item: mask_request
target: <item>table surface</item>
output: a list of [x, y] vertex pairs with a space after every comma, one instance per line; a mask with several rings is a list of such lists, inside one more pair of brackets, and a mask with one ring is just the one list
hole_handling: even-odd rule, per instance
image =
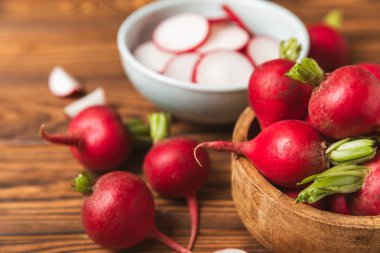
[[[135, 91], [125, 76], [121, 67], [116, 45], [116, 33], [121, 21], [134, 10], [150, 1], [144, 0], [0, 0], [0, 218], [0, 252], [109, 252], [94, 244], [83, 232], [80, 219], [81, 197], [70, 189], [70, 181], [82, 168], [73, 158], [66, 147], [49, 145], [38, 137], [39, 124], [44, 123], [53, 131], [65, 131], [67, 121], [61, 109], [73, 99], [59, 99], [51, 95], [47, 88], [47, 78], [50, 71], [55, 65], [61, 65], [84, 83], [88, 92], [100, 86], [106, 90], [108, 102], [116, 106], [123, 118], [144, 117], [158, 109]], [[211, 252], [220, 248], [235, 247], [258, 253], [267, 252], [247, 232], [237, 216], [230, 192], [230, 180], [229, 155], [212, 153], [212, 171], [210, 179], [199, 195], [201, 210], [201, 224], [199, 236], [194, 252]], [[350, 43], [352, 62], [367, 61], [380, 62], [380, 0], [282, 0], [276, 1], [292, 10], [307, 23], [318, 22], [326, 12], [334, 8], [341, 8], [345, 13], [344, 31]], [[157, 226], [163, 231], [185, 245], [188, 239], [189, 223], [186, 203], [182, 200], [169, 200], [155, 195], [157, 207]], [[233, 126], [209, 127], [175, 122], [173, 134], [189, 136], [198, 140], [230, 139]], [[152, 240], [148, 240], [125, 252], [171, 252], [166, 247]], [[128, 167], [135, 172], [140, 173], [141, 153], [135, 153], [133, 161]]]

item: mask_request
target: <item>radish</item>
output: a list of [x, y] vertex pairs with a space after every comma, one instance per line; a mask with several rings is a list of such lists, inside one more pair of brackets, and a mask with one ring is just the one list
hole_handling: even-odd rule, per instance
[[195, 52], [193, 53], [189, 53], [178, 55], [171, 59], [167, 66], [163, 72], [164, 75], [171, 77], [175, 79], [188, 82], [192, 82], [196, 65], [201, 58], [201, 54]]
[[[297, 199], [298, 194], [302, 191], [301, 190], [295, 189], [286, 189], [282, 191], [288, 196], [293, 199]], [[310, 206], [320, 210], [326, 210], [326, 202], [323, 200], [321, 200], [314, 203], [309, 204], [307, 205], [311, 205]]]
[[229, 51], [219, 51], [206, 54], [199, 62], [196, 67], [195, 72], [195, 82], [199, 83], [212, 85], [242, 87], [246, 87], [249, 81], [249, 77], [250, 77], [254, 69], [252, 65], [248, 59], [243, 55], [237, 52]]
[[243, 21], [239, 16], [229, 5], [225, 4], [223, 4], [222, 7], [223, 9], [230, 18], [233, 21], [240, 27], [249, 33], [251, 33], [249, 28]]
[[285, 73], [289, 71], [295, 64], [295, 60], [298, 58], [301, 48], [296, 39], [290, 39], [286, 42], [281, 42], [280, 54], [282, 59], [278, 59], [267, 62], [257, 67], [252, 75], [249, 83], [248, 94], [249, 102], [252, 109], [255, 113], [262, 129], [264, 129], [270, 125], [278, 121], [288, 119], [302, 119], [306, 116], [309, 99], [311, 95], [312, 89], [309, 85], [306, 85], [285, 76]]
[[279, 58], [278, 51], [279, 53], [280, 42], [271, 37], [270, 37], [266, 35], [255, 35], [249, 42], [247, 46], [247, 52], [246, 52], [248, 56], [255, 65], [256, 66], [260, 65], [268, 61]]
[[188, 249], [192, 248], [196, 240], [198, 228], [198, 206], [196, 194], [205, 183], [208, 178], [210, 170], [210, 161], [206, 152], [202, 150], [199, 154], [199, 159], [204, 165], [204, 167], [199, 166], [193, 156], [193, 152], [198, 143], [191, 139], [183, 137], [163, 140], [167, 135], [169, 122], [167, 114], [151, 114], [150, 119], [152, 134], [151, 134], [155, 144], [146, 155], [143, 165], [143, 169], [145, 177], [148, 183], [154, 190], [167, 197], [176, 198], [186, 198], [188, 204], [190, 217], [192, 226]]
[[354, 215], [380, 215], [380, 155], [372, 161], [363, 165], [342, 164], [329, 169], [322, 173], [305, 179], [300, 183], [303, 184], [308, 183], [314, 181], [314, 182], [302, 191], [299, 195], [297, 199], [298, 202], [307, 202], [312, 203], [330, 195], [341, 193], [352, 193], [356, 192], [355, 194], [348, 196], [348, 206]]
[[325, 23], [312, 25], [308, 27], [308, 29], [310, 40], [310, 49], [309, 56], [317, 61], [326, 71], [331, 72], [338, 68], [347, 64], [348, 62], [348, 47], [347, 42], [343, 36], [340, 31], [342, 26], [341, 21], [341, 15], [339, 11], [332, 11], [325, 19]]
[[338, 195], [333, 195], [329, 196], [326, 198], [328, 209], [328, 211], [335, 213], [349, 215], [353, 215], [351, 211], [348, 206], [347, 199], [347, 195], [345, 194], [336, 194]]
[[372, 63], [361, 63], [356, 65], [359, 66], [363, 68], [364, 68], [369, 71], [373, 74], [374, 74], [377, 79], [380, 80], [380, 65]]
[[153, 41], [157, 47], [165, 51], [173, 53], [182, 53], [192, 51], [196, 49], [204, 43], [208, 36], [210, 28], [208, 20], [204, 16], [194, 13], [181, 13], [163, 20], [156, 28], [153, 33]]
[[233, 25], [229, 23], [212, 23], [210, 30], [210, 34], [206, 41], [196, 51], [203, 54], [219, 50], [225, 50], [238, 51], [244, 48], [247, 44], [249, 40], [249, 34], [243, 29], [237, 26]]
[[219, 250], [212, 253], [247, 253], [246, 251], [238, 249], [229, 248], [227, 249]]
[[49, 79], [48, 83], [50, 92], [54, 95], [58, 97], [66, 97], [80, 93], [83, 91], [83, 87], [80, 82], [68, 73], [62, 68], [62, 67], [58, 66], [54, 68], [53, 69], [49, 75]]
[[210, 24], [210, 25], [220, 23], [232, 22], [231, 18], [227, 17], [215, 17], [213, 18], [209, 18], [208, 20]]
[[[301, 62], [295, 65], [286, 75], [292, 78], [312, 85], [316, 87], [313, 92], [309, 103], [308, 110], [311, 122], [321, 133], [330, 138], [337, 139], [368, 134], [379, 129], [380, 123], [380, 82], [373, 74], [361, 67], [357, 66], [346, 66], [338, 69], [327, 76], [314, 60], [309, 58], [304, 58]], [[360, 100], [360, 105], [357, 104]]]
[[84, 97], [68, 105], [64, 108], [64, 113], [70, 118], [72, 118], [76, 116], [81, 112], [84, 110], [93, 106], [102, 106], [106, 104], [106, 99], [104, 90], [102, 88], [98, 88], [92, 92]]
[[201, 148], [210, 148], [217, 151], [223, 151], [232, 152], [243, 155], [249, 159], [256, 167], [259, 172], [271, 182], [277, 185], [287, 188], [299, 188], [297, 183], [304, 179], [306, 175], [311, 175], [327, 170], [329, 163], [355, 163], [369, 160], [373, 158], [376, 152], [375, 143], [369, 139], [348, 139], [334, 143], [327, 149], [328, 145], [320, 133], [312, 126], [304, 121], [296, 120], [284, 120], [275, 123], [266, 128], [250, 141], [233, 143], [223, 141], [207, 142], [199, 144], [194, 152], [194, 156], [197, 157], [197, 151]]
[[90, 174], [82, 173], [74, 179], [72, 185], [74, 189], [84, 195], [84, 200], [82, 206], [82, 222], [86, 233], [94, 242], [106, 248], [113, 249], [124, 249], [129, 248], [141, 242], [149, 237], [160, 241], [169, 247], [180, 253], [190, 253], [190, 252], [158, 230], [155, 225], [155, 206], [153, 197], [149, 189], [143, 181], [136, 176], [127, 172], [121, 171], [115, 171], [101, 176], [93, 186]]
[[121, 121], [120, 117], [111, 109], [105, 106], [93, 106], [83, 111], [71, 120], [68, 127], [67, 134], [50, 134], [46, 133], [42, 124], [40, 131], [41, 137], [52, 143], [60, 144], [69, 146], [72, 153], [77, 160], [90, 170], [97, 173], [102, 173], [107, 172], [121, 165], [126, 160], [131, 148], [131, 136]]
[[149, 42], [142, 43], [144, 44], [138, 46], [134, 51], [134, 55], [138, 61], [144, 65], [145, 66], [154, 71], [161, 73], [165, 68], [174, 55], [170, 53], [164, 51], [158, 48], [153, 42], [149, 41]]

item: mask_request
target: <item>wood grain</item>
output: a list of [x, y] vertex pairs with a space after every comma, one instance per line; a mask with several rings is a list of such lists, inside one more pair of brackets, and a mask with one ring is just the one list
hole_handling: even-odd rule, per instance
[[[82, 169], [65, 147], [52, 146], [41, 140], [37, 133], [40, 123], [46, 123], [50, 131], [64, 131], [68, 122], [60, 110], [74, 99], [58, 99], [49, 94], [47, 87], [47, 76], [54, 65], [61, 65], [83, 82], [88, 92], [101, 85], [106, 90], [108, 102], [117, 108], [124, 118], [143, 117], [157, 109], [134, 90], [122, 71], [116, 45], [117, 29], [127, 15], [150, 0], [0, 0], [0, 195], [0, 252], [109, 252], [93, 244], [84, 234], [80, 222], [81, 197], [71, 191], [70, 180]], [[237, 247], [252, 252], [268, 252], [252, 238], [240, 221], [231, 198], [229, 156], [224, 154], [212, 154], [213, 167], [211, 176], [206, 187], [200, 192], [201, 214], [201, 229], [195, 252], [208, 252], [227, 247]], [[380, 1], [374, 0], [279, 0], [278, 2], [296, 13], [307, 23], [317, 22], [328, 10], [339, 7], [346, 13], [345, 31], [352, 51], [352, 62], [365, 61], [380, 62]], [[188, 242], [189, 222], [185, 200], [174, 201], [155, 196], [157, 205], [157, 226], [183, 244]], [[188, 135], [198, 140], [231, 139], [232, 126], [210, 127], [175, 122], [174, 135]], [[167, 248], [150, 239], [126, 252], [170, 252]], [[135, 154], [133, 163], [127, 164], [123, 168], [140, 173], [139, 162], [142, 156], [141, 152]]]

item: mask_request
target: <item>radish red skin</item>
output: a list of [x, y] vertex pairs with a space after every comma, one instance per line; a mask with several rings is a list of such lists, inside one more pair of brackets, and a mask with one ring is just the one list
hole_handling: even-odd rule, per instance
[[364, 68], [369, 71], [373, 74], [374, 74], [377, 79], [380, 80], [380, 65], [372, 63], [361, 63], [356, 65], [359, 66], [363, 68]]
[[277, 59], [265, 63], [256, 68], [251, 77], [248, 90], [249, 94], [249, 102], [258, 119], [262, 129], [263, 129], [276, 122], [287, 119], [302, 119], [306, 116], [309, 100], [313, 89], [308, 85], [285, 76], [286, 73], [294, 66], [295, 62], [283, 59]]
[[107, 248], [114, 249], [128, 248], [142, 241], [151, 235], [152, 228], [154, 227], [154, 200], [149, 190], [144, 183], [138, 177], [128, 173], [119, 171], [107, 174], [99, 178], [95, 185], [93, 194], [85, 198], [82, 208], [82, 221], [86, 232], [93, 241], [102, 246]]
[[208, 178], [210, 167], [210, 161], [208, 155], [204, 150], [200, 150], [198, 158], [202, 161], [203, 167], [199, 166], [193, 156], [193, 152], [198, 143], [192, 140], [185, 138], [177, 138], [162, 141], [158, 143], [149, 151], [144, 160], [143, 170], [148, 182], [155, 190], [168, 197], [181, 198], [196, 194], [199, 189], [204, 185]]
[[317, 61], [320, 66], [327, 72], [331, 72], [338, 68], [347, 64], [348, 62], [348, 56], [349, 54], [348, 45], [345, 39], [341, 33], [333, 28], [327, 25], [323, 24], [308, 26], [308, 30], [310, 38], [310, 49], [309, 56]]
[[[310, 206], [320, 210], [326, 210], [326, 204], [324, 200], [321, 200], [314, 203], [310, 204], [307, 204], [310, 205]], [[296, 199], [301, 190], [292, 190], [286, 189], [282, 191], [288, 196], [293, 199]]]
[[329, 196], [326, 198], [328, 209], [328, 211], [335, 213], [347, 215], [353, 215], [352, 211], [349, 208], [347, 202], [347, 198], [348, 196], [344, 194], [336, 194], [338, 195], [333, 195]]
[[361, 67], [355, 66], [347, 66], [338, 69], [332, 73], [314, 90], [308, 106], [310, 119], [313, 125], [323, 134], [334, 139], [340, 139], [348, 137], [357, 136], [368, 134], [376, 130], [380, 124], [380, 83], [373, 74]]

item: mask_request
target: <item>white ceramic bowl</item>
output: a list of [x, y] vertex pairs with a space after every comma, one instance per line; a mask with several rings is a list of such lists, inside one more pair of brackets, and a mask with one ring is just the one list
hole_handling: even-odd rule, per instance
[[171, 113], [178, 118], [188, 121], [210, 124], [224, 124], [234, 122], [247, 104], [246, 87], [237, 88], [227, 87], [221, 87], [205, 84], [197, 84], [180, 81], [164, 76], [145, 67], [134, 57], [132, 52], [136, 46], [151, 39], [152, 32], [159, 22], [167, 17], [184, 12], [196, 12], [209, 17], [219, 17], [225, 15], [220, 4], [228, 3], [255, 33], [269, 35], [279, 40], [283, 40], [292, 37], [296, 37], [303, 47], [300, 58], [307, 55], [309, 48], [309, 39], [307, 31], [303, 23], [290, 11], [272, 2], [257, 0], [236, 0], [232, 1], [222, 0], [162, 0], [147, 5], [131, 14], [122, 24], [118, 32], [118, 46], [123, 67], [134, 87], [144, 96], [162, 109]]

